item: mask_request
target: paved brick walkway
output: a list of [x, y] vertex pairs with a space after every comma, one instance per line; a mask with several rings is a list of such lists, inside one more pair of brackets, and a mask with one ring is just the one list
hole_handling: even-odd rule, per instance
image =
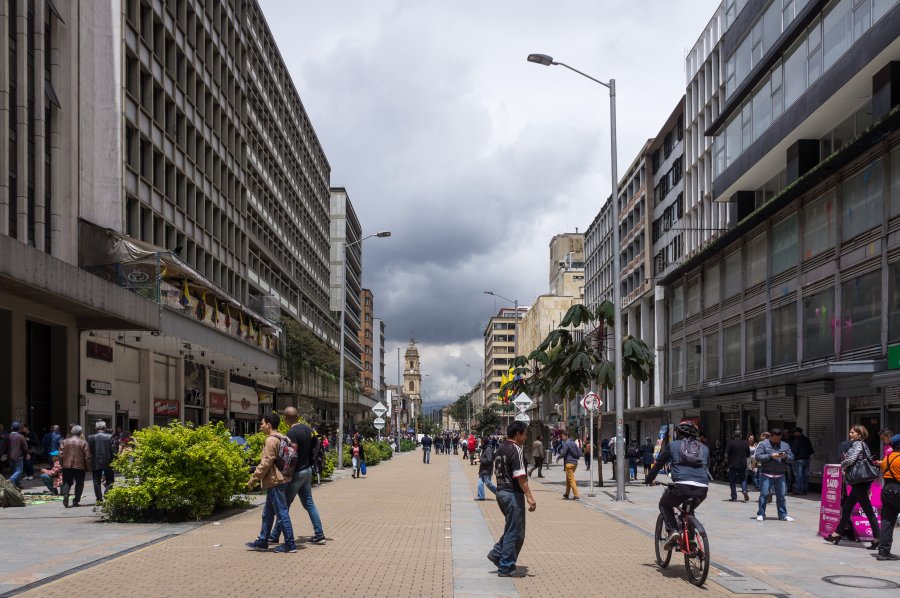
[[[323, 546], [309, 545], [292, 555], [247, 552], [244, 543], [257, 537], [261, 511], [255, 510], [147, 547], [33, 589], [22, 596], [95, 596], [104, 588], [117, 588], [131, 596], [294, 596], [298, 595], [390, 597], [452, 596], [452, 580], [449, 485], [446, 462], [425, 467], [415, 454], [402, 456], [369, 469], [366, 479], [344, 479], [313, 491], [322, 516], [326, 536], [334, 539]], [[297, 535], [311, 535], [312, 531], [306, 512], [295, 502], [291, 515]], [[289, 585], [283, 581], [286, 574], [294, 579]], [[283, 580], [273, 588], [272, 580]]]

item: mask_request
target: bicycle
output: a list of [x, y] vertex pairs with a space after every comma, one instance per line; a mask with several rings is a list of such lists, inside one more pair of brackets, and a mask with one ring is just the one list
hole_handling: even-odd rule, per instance
[[[662, 514], [658, 516], [655, 531], [655, 549], [656, 561], [660, 568], [667, 568], [670, 562], [673, 550], [680, 552], [684, 555], [685, 564], [690, 582], [698, 587], [702, 586], [707, 578], [709, 570], [710, 552], [707, 534], [701, 523], [697, 519], [694, 512], [700, 501], [695, 498], [688, 498], [677, 510], [676, 519], [678, 520], [680, 537], [678, 543], [675, 547], [665, 547], [668, 536]], [[668, 483], [657, 483], [657, 485], [669, 487], [674, 484]]]

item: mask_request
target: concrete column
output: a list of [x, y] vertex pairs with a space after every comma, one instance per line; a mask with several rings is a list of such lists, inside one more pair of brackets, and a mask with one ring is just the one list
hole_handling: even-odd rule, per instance
[[141, 349], [139, 356], [140, 398], [139, 405], [139, 424], [142, 428], [152, 425], [154, 416], [153, 401], [155, 393], [153, 374], [154, 370], [154, 362], [152, 352], [146, 349]]
[[[67, 111], [52, 111], [50, 122], [50, 137], [44, 142], [50, 144], [50, 171], [44, 174], [49, 178], [51, 194], [49, 210], [45, 205], [45, 226], [50, 226], [50, 253], [55, 257], [61, 257], [60, 236], [61, 225], [60, 221], [62, 193], [71, 186], [62, 184], [64, 169], [60, 157], [60, 119], [71, 119], [71, 114], [74, 110], [73, 102], [69, 102]], [[58, 83], [61, 81], [60, 54], [60, 40], [68, 31], [61, 32], [59, 26], [53, 26], [51, 30], [51, 38], [44, 41], [45, 51], [50, 53], [50, 70], [51, 82], [55, 83], [54, 87], [61, 102], [65, 102], [66, 94], [66, 88]]]
[[[640, 338], [651, 348], [655, 346], [655, 324], [651, 316], [651, 306], [653, 302], [653, 297], [651, 293], [640, 300], [641, 318], [641, 334]], [[646, 407], [651, 405], [651, 385], [648, 380], [648, 383], [641, 383], [641, 406]]]
[[45, 50], [46, 43], [50, 40], [45, 40], [44, 30], [45, 2], [35, 2], [34, 7], [34, 21], [32, 25], [34, 37], [34, 58], [33, 71], [31, 75], [34, 79], [34, 149], [35, 157], [34, 161], [35, 229], [35, 247], [40, 251], [45, 251], [45, 193], [46, 189], [45, 170], [45, 110], [46, 102], [44, 72]]
[[[8, 225], [9, 221], [9, 196], [10, 190], [8, 185], [9, 179], [8, 160], [9, 150], [8, 137], [10, 117], [9, 110], [9, 98], [8, 43], [0, 43], [0, 156], [4, 157], [0, 162], [0, 234], [9, 235]], [[8, 4], [0, 1], [0, 40], [6, 41], [8, 37]]]
[[23, 313], [14, 309], [11, 313], [10, 324], [10, 333], [12, 350], [10, 357], [10, 387], [11, 417], [20, 421], [25, 421], [26, 413], [26, 386], [27, 354], [25, 349], [27, 345], [26, 338], [26, 319]]
[[27, 18], [28, 0], [17, 0], [16, 29], [17, 69], [16, 106], [17, 146], [17, 190], [10, 189], [10, 193], [15, 192], [17, 199], [16, 213], [17, 217], [17, 229], [16, 236], [20, 241], [28, 243], [28, 168], [27, 155], [29, 134], [27, 100], [29, 74], [27, 68], [27, 31], [28, 23]]
[[661, 286], [654, 286], [654, 298], [655, 304], [653, 324], [655, 328], [654, 345], [650, 348], [655, 350], [654, 383], [657, 400], [657, 404], [664, 405], [666, 393], [666, 356], [665, 349], [667, 345], [668, 335], [666, 327], [665, 288]]

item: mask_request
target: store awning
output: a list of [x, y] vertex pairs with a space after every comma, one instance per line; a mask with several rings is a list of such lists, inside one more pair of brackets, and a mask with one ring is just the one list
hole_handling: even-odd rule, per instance
[[256, 390], [251, 387], [233, 382], [229, 383], [229, 403], [232, 414], [236, 416], [243, 415], [251, 415], [258, 418], [259, 412], [259, 401]]

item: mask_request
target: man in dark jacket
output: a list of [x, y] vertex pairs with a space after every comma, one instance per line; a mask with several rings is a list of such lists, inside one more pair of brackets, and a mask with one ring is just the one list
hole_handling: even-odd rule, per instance
[[740, 432], [736, 431], [726, 447], [726, 458], [728, 465], [730, 490], [731, 494], [730, 501], [737, 501], [736, 483], [740, 481], [743, 497], [745, 502], [749, 501], [746, 476], [747, 460], [750, 456], [749, 443], [742, 438]]
[[430, 464], [430, 456], [432, 448], [433, 443], [433, 439], [426, 432], [421, 440], [421, 444], [423, 451], [423, 464]]
[[794, 431], [794, 436], [791, 442], [791, 450], [794, 454], [794, 460], [793, 467], [795, 482], [793, 495], [805, 495], [808, 491], [808, 486], [809, 468], [811, 455], [815, 453], [810, 439], [803, 434], [803, 429], [798, 427]]
[[770, 487], [774, 488], [779, 520], [791, 522], [795, 520], [787, 514], [785, 495], [786, 491], [786, 476], [789, 466], [793, 461], [794, 457], [791, 449], [787, 442], [781, 440], [782, 432], [780, 428], [773, 428], [770, 432], [770, 437], [758, 444], [755, 453], [755, 457], [760, 466], [760, 475], [761, 485], [757, 521], [765, 521], [767, 499]]
[[485, 485], [496, 496], [496, 488], [491, 479], [493, 467], [494, 446], [484, 437], [482, 437], [480, 446], [479, 467], [479, 476], [477, 490], [478, 494], [475, 500], [484, 501], [485, 497], [484, 489]]
[[107, 491], [112, 487], [114, 480], [114, 473], [111, 467], [111, 463], [114, 456], [112, 448], [112, 435], [107, 432], [105, 422], [99, 420], [95, 425], [96, 433], [88, 437], [88, 442], [92, 458], [92, 478], [96, 501], [99, 505], [103, 500], [103, 493], [101, 489], [101, 480], [105, 477], [105, 487]]
[[579, 496], [574, 473], [582, 454], [581, 450], [573, 439], [570, 438], [566, 432], [562, 432], [560, 436], [563, 443], [556, 460], [563, 459], [566, 478], [566, 484], [563, 498], [569, 500], [569, 493], [571, 488], [572, 500], [579, 500]]

